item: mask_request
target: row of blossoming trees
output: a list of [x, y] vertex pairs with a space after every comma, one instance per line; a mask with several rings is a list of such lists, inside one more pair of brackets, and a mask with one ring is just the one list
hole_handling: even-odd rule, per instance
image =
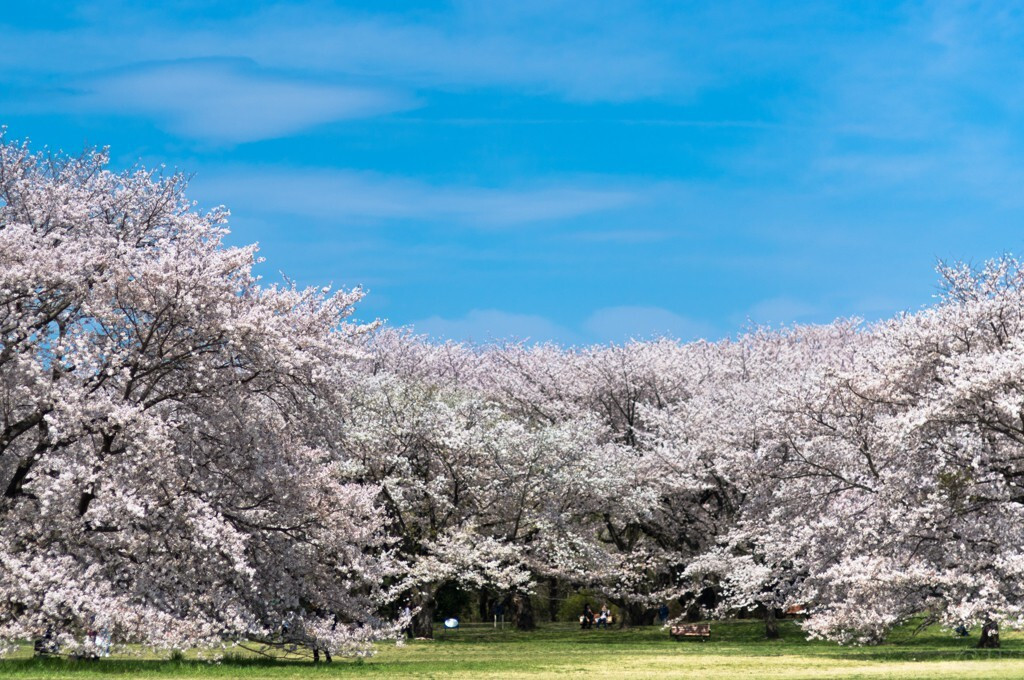
[[[665, 340], [572, 350], [553, 346], [432, 344], [402, 331], [347, 322], [360, 293], [261, 285], [252, 272], [256, 249], [225, 246], [225, 212], [200, 213], [185, 199], [181, 177], [107, 171], [105, 154], [39, 155], [0, 138], [0, 640], [49, 636], [66, 647], [89, 645], [97, 629], [120, 641], [179, 648], [245, 639], [344, 654], [361, 653], [406, 625], [429, 636], [438, 589], [450, 583], [508, 597], [520, 626], [532, 626], [531, 594], [537, 583], [587, 585], [621, 606], [626, 622], [642, 622], [660, 601], [763, 614], [771, 636], [777, 610], [801, 604], [809, 634], [847, 642], [878, 642], [892, 626], [922, 613], [946, 624], [984, 625], [983, 643], [995, 644], [999, 624], [1024, 624], [1024, 270], [1014, 259], [1003, 258], [981, 269], [941, 268], [945, 294], [927, 310], [873, 325], [848, 322], [752, 332], [730, 341], [682, 343]], [[396, 616], [406, 602], [414, 609], [411, 623]]]

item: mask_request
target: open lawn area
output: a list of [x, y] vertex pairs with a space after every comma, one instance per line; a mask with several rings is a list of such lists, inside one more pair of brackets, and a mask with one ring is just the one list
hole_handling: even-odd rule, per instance
[[168, 661], [150, 653], [95, 661], [34, 660], [28, 647], [0, 662], [0, 676], [19, 678], [85, 678], [117, 676], [176, 678], [211, 677], [288, 678], [319, 676], [399, 678], [548, 678], [569, 676], [611, 678], [722, 678], [745, 677], [792, 678], [1024, 678], [1024, 635], [1004, 632], [1002, 650], [974, 650], [977, 634], [961, 640], [935, 627], [915, 634], [910, 626], [895, 632], [888, 643], [874, 647], [840, 647], [828, 642], [807, 642], [793, 623], [784, 623], [782, 640], [770, 642], [761, 639], [763, 629], [759, 621], [713, 622], [713, 638], [710, 642], [672, 641], [661, 627], [581, 631], [571, 624], [550, 624], [531, 634], [474, 625], [455, 632], [440, 633], [435, 641], [415, 641], [400, 647], [385, 645], [375, 657], [364, 660], [338, 660], [330, 665], [314, 666], [307, 661], [269, 661], [243, 651], [216, 663], [198, 660]]

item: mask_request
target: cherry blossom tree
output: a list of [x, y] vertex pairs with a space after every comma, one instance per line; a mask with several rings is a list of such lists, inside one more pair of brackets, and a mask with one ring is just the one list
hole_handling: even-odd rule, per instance
[[[878, 325], [869, 360], [875, 369], [848, 381], [858, 409], [875, 411], [875, 438], [862, 448], [872, 453], [877, 480], [859, 494], [864, 509], [860, 542], [844, 547], [823, 589], [824, 612], [811, 632], [858, 631], [857, 618], [868, 620], [876, 637], [889, 626], [921, 611], [948, 625], [982, 625], [981, 646], [998, 646], [999, 623], [1021, 627], [1022, 508], [1024, 402], [1019, 348], [1024, 340], [1024, 275], [1017, 259], [1003, 256], [978, 270], [962, 265], [939, 267], [947, 289], [934, 307]], [[850, 611], [862, 605], [871, 614], [865, 617]]]
[[0, 141], [0, 574], [0, 639], [38, 636], [49, 630], [64, 645], [82, 645], [87, 630], [104, 630], [118, 640], [177, 647], [250, 639], [306, 646], [329, 653], [362, 653], [390, 627], [376, 615], [380, 585], [391, 569], [374, 487], [346, 482], [322, 405], [343, 386], [332, 367], [356, 357], [358, 339], [367, 329], [345, 322], [361, 292], [335, 292], [260, 285], [252, 272], [256, 249], [224, 247], [226, 212], [198, 213], [184, 196], [184, 178], [136, 170], [118, 175], [108, 170], [105, 151], [89, 151], [79, 157], [32, 153], [27, 146]]
[[[715, 345], [716, 361], [682, 420], [677, 413], [669, 414], [659, 433], [667, 455], [696, 456], [715, 470], [711, 478], [727, 500], [724, 513], [720, 513], [715, 540], [701, 556], [691, 561], [685, 573], [691, 589], [714, 585], [719, 591], [718, 615], [758, 608], [765, 617], [767, 637], [777, 637], [776, 611], [788, 605], [804, 571], [798, 556], [804, 545], [799, 535], [787, 542], [780, 539], [787, 535], [772, 523], [780, 518], [786, 529], [800, 530], [820, 514], [819, 504], [830, 496], [829, 478], [805, 458], [823, 442], [815, 440], [808, 430], [836, 414], [827, 408], [832, 391], [830, 375], [853, 355], [860, 339], [856, 324], [843, 322], [827, 326], [800, 327], [780, 332], [761, 330]], [[805, 423], [799, 419], [809, 412]]]
[[717, 512], [718, 492], [707, 487], [684, 492], [668, 483], [665, 457], [655, 452], [659, 444], [648, 435], [660, 412], [690, 398], [706, 367], [706, 346], [702, 343], [686, 346], [668, 339], [651, 342], [633, 342], [620, 346], [564, 350], [549, 345], [531, 348], [513, 345], [496, 348], [489, 359], [494, 368], [485, 373], [493, 382], [487, 388], [520, 420], [544, 425], [571, 424], [593, 441], [578, 458], [572, 491], [561, 495], [572, 503], [562, 508], [562, 517], [571, 517], [571, 532], [562, 532], [557, 539], [572, 548], [573, 559], [550, 563], [543, 571], [555, 577], [596, 587], [623, 609], [622, 624], [648, 623], [688, 558], [703, 546]]
[[476, 360], [471, 351], [457, 344], [435, 345], [396, 330], [378, 334], [368, 348], [371, 358], [364, 362], [363, 375], [347, 394], [348, 403], [338, 429], [345, 441], [347, 474], [352, 481], [377, 487], [381, 504], [389, 519], [388, 529], [403, 567], [403, 575], [392, 584], [390, 589], [416, 612], [410, 626], [416, 637], [431, 637], [436, 593], [446, 583], [453, 582], [466, 587], [492, 587], [511, 591], [526, 586], [530, 577], [521, 567], [517, 546], [478, 527], [502, 488], [493, 482], [493, 439], [503, 426], [504, 415], [468, 388]]
[[761, 603], [769, 592], [778, 604], [806, 604], [809, 617], [803, 626], [812, 635], [853, 643], [876, 643], [894, 626], [922, 613], [949, 626], [981, 626], [981, 646], [997, 646], [999, 624], [1021, 626], [1019, 574], [1021, 535], [1020, 460], [1022, 398], [1017, 361], [1022, 303], [1019, 264], [1005, 257], [977, 271], [961, 266], [941, 268], [948, 290], [936, 306], [864, 328], [803, 328], [768, 336], [791, 347], [748, 410], [764, 414], [761, 432], [747, 457], [736, 458], [730, 474], [745, 493], [735, 528], [691, 570], [721, 577], [733, 604]]
[[[394, 537], [408, 573], [395, 585], [417, 610], [412, 627], [415, 636], [431, 636], [436, 592], [447, 583], [494, 593], [510, 601], [516, 625], [527, 630], [535, 625], [530, 596], [537, 579], [591, 571], [590, 565], [602, 563], [593, 555], [589, 481], [610, 473], [602, 466], [607, 447], [599, 421], [567, 400], [537, 398], [524, 381], [525, 374], [510, 367], [520, 360], [557, 370], [568, 358], [559, 348], [539, 349], [540, 363], [532, 351], [520, 346], [473, 348], [455, 344], [436, 345], [400, 331], [384, 331], [374, 336], [360, 389], [350, 392], [351, 402], [344, 428], [348, 441], [352, 479], [379, 485]], [[561, 417], [543, 413], [547, 407], [563, 412]]]

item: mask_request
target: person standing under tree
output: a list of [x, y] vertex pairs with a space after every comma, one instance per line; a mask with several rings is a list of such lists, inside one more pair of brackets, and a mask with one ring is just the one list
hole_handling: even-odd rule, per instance
[[412, 620], [412, 612], [409, 601], [407, 601], [402, 611], [402, 619], [406, 624], [403, 630], [409, 639], [413, 639], [414, 635]]

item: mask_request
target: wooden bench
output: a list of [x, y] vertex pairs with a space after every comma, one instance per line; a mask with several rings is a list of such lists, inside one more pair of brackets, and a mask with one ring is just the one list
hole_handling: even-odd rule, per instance
[[710, 624], [683, 624], [679, 625], [675, 625], [670, 628], [670, 636], [677, 641], [690, 637], [699, 638], [702, 642], [710, 639], [711, 633], [711, 629]]

